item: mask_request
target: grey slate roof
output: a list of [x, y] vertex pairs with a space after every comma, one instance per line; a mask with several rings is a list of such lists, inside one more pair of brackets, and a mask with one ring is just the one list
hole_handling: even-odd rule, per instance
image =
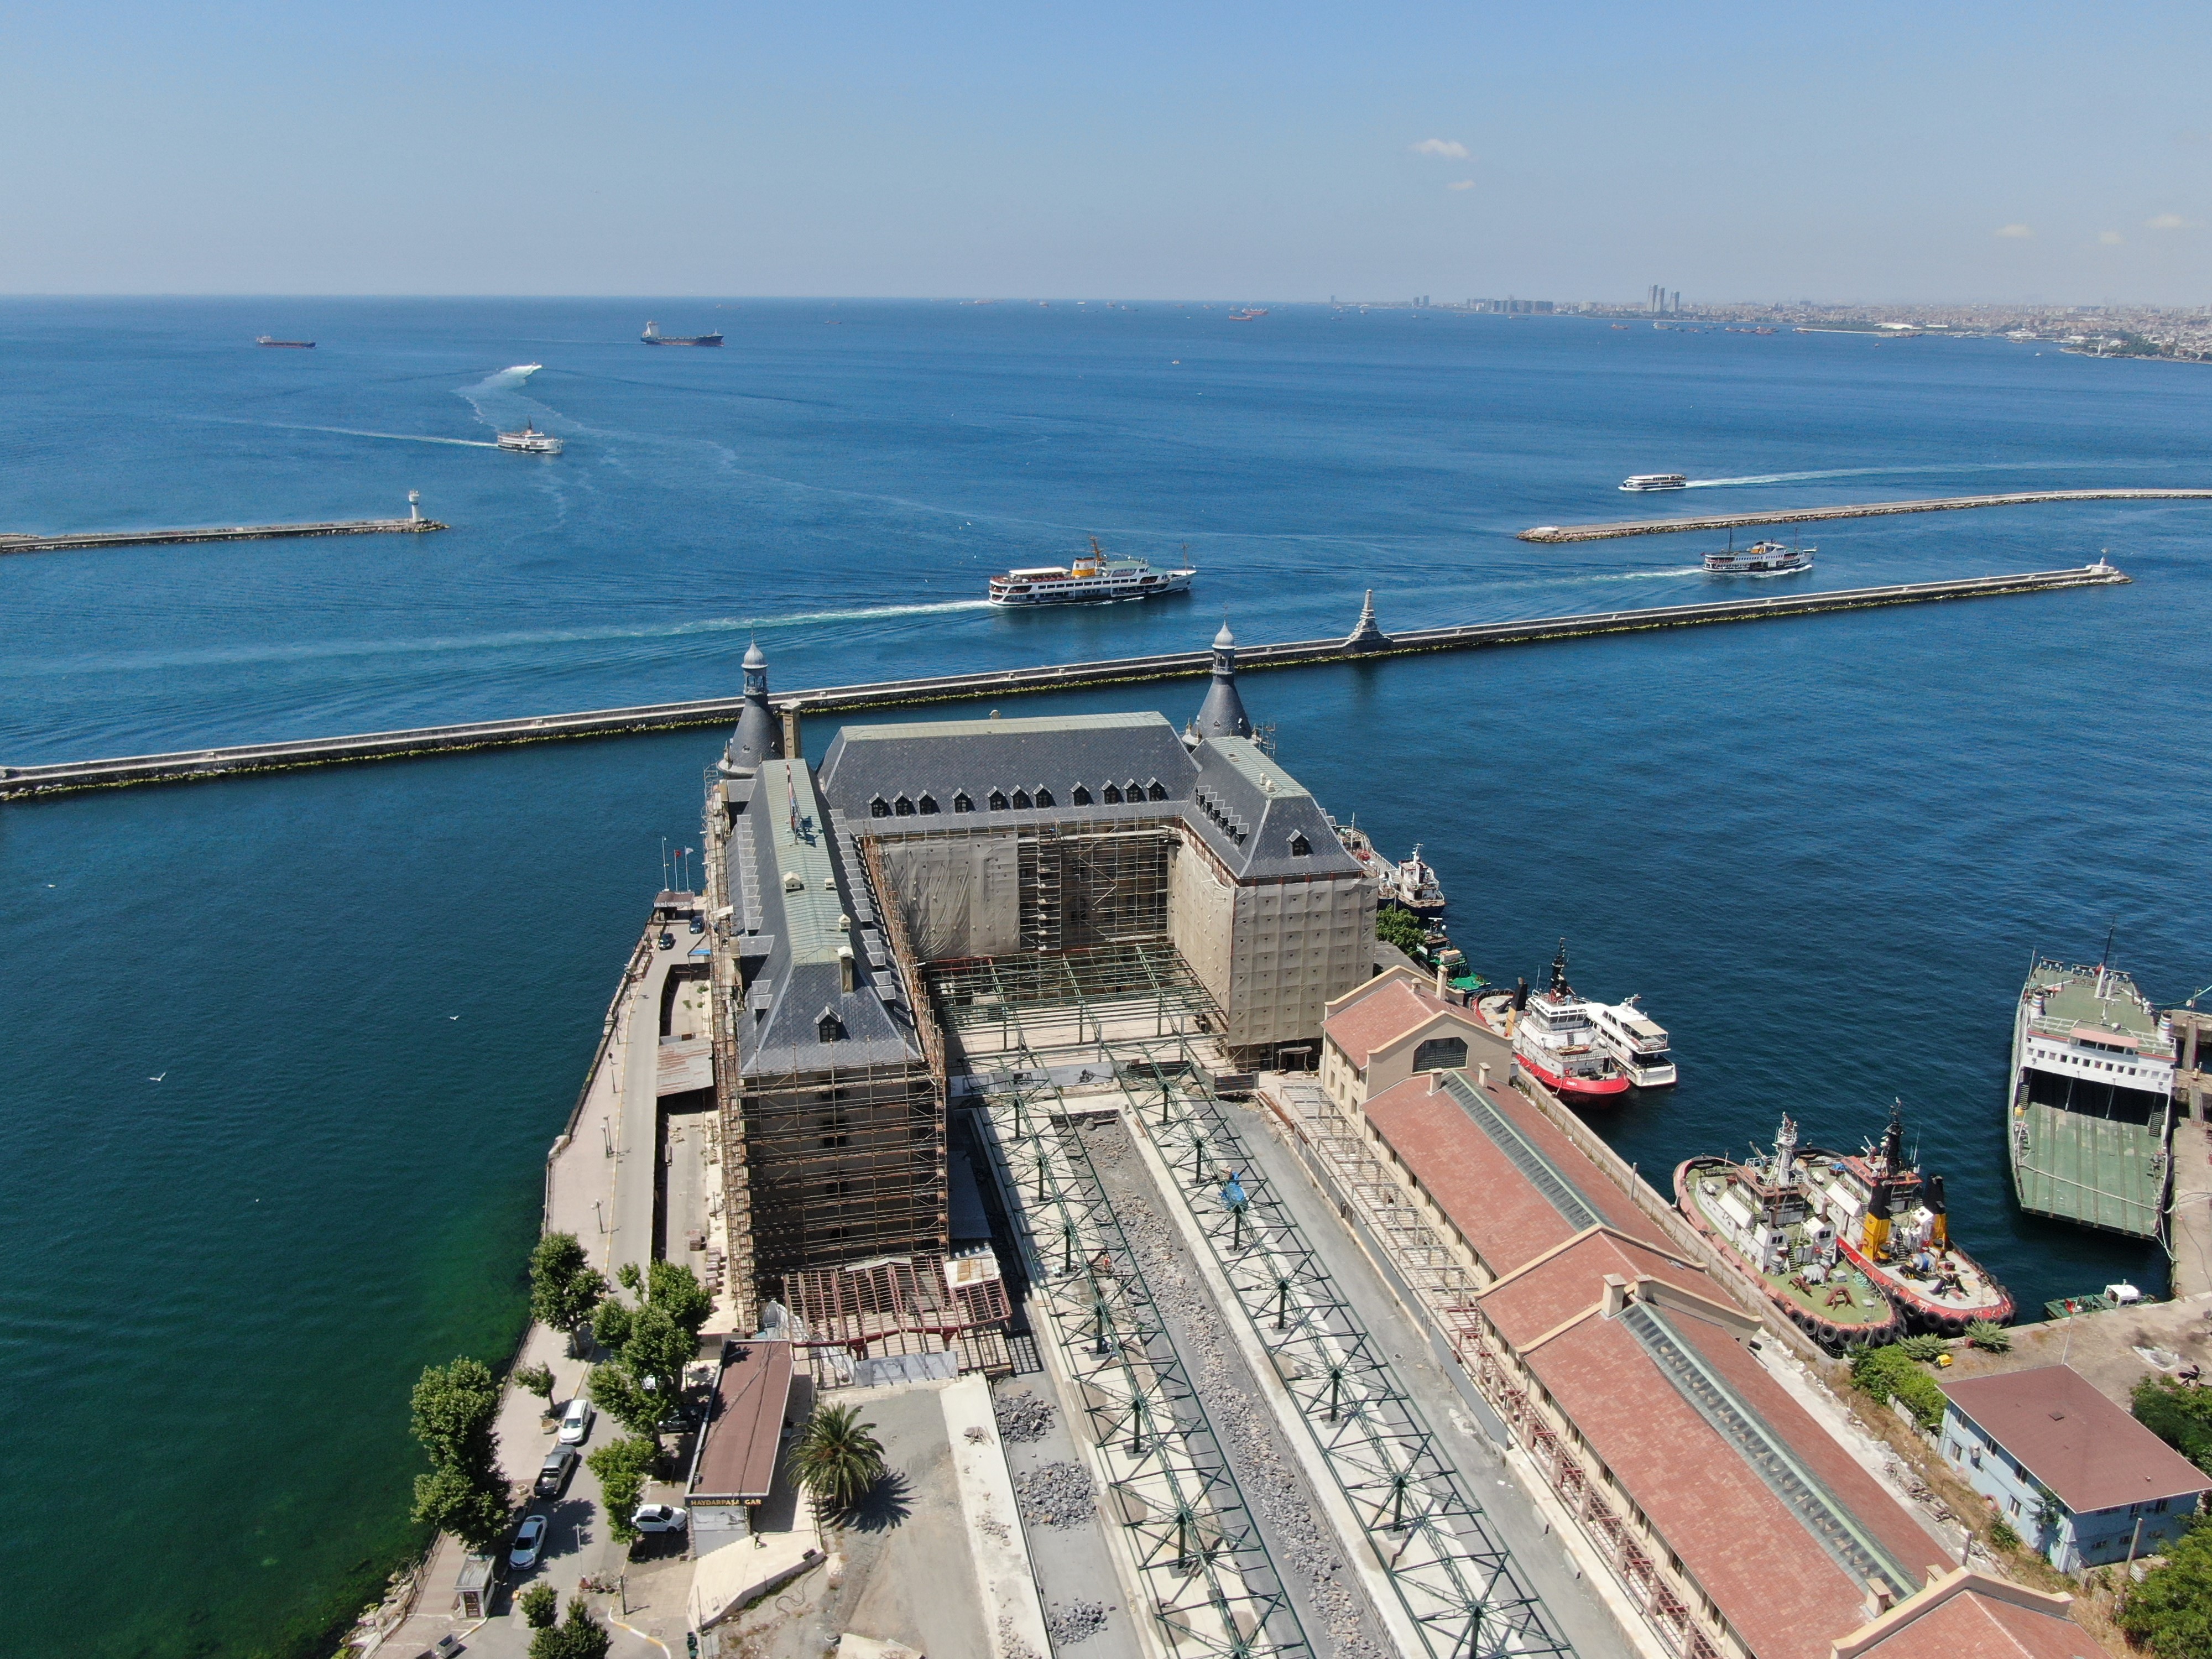
[[[979, 833], [1048, 823], [1182, 819], [1239, 879], [1357, 875], [1360, 867], [1341, 847], [1317, 802], [1244, 736], [1212, 738], [1190, 751], [1162, 714], [1145, 713], [844, 727], [823, 758], [821, 787], [844, 832], [891, 834], [948, 830]], [[1109, 782], [1125, 791], [1134, 782], [1146, 799], [1109, 805], [1103, 794]], [[872, 805], [902, 799], [915, 805], [915, 814], [876, 817]], [[1034, 797], [1040, 787], [1052, 793], [1052, 806], [1012, 807], [1017, 790]], [[1088, 787], [1092, 801], [1079, 805], [1073, 797], [1078, 783]], [[971, 813], [955, 812], [955, 799], [964, 793], [974, 805]], [[1006, 810], [990, 809], [994, 791], [1007, 799]], [[921, 812], [925, 795], [938, 807], [935, 817]], [[1294, 839], [1302, 836], [1309, 851], [1293, 854]], [[1150, 798], [1156, 781], [1164, 797]]]
[[[768, 760], [752, 779], [731, 781], [729, 796], [739, 808], [730, 836], [731, 893], [740, 959], [765, 959], [754, 976], [738, 1020], [741, 1071], [746, 1077], [920, 1061], [921, 1053], [907, 994], [881, 947], [863, 885], [836, 838], [805, 762]], [[822, 1042], [818, 1023], [825, 1012], [834, 1015], [843, 1035], [836, 1042]], [[843, 990], [841, 950], [853, 952], [856, 988]]]

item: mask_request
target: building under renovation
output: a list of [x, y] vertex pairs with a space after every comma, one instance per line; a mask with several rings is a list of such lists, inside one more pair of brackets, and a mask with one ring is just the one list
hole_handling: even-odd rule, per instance
[[733, 1280], [766, 1298], [793, 1276], [888, 1255], [942, 1254], [949, 1248], [945, 1103], [951, 1077], [1006, 1038], [1005, 1012], [1064, 1010], [1074, 1041], [1105, 1040], [1119, 1015], [1208, 1039], [1239, 1066], [1310, 1060], [1328, 1003], [1367, 977], [1377, 894], [1310, 793], [1257, 744], [1235, 683], [1235, 645], [1225, 627], [1215, 641], [1212, 679], [1199, 714], [1182, 732], [1155, 713], [846, 726], [830, 745], [818, 772], [785, 746], [757, 647], [745, 657], [746, 708], [708, 790], [705, 827], [714, 947], [715, 1073], [726, 1149]]

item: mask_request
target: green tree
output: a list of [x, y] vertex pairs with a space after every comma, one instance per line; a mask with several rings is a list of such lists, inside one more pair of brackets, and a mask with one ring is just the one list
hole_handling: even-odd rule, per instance
[[2005, 1518], [2000, 1516], [1991, 1523], [1989, 1535], [1990, 1543], [1999, 1550], [2009, 1550], [2020, 1547], [2021, 1541], [2017, 1532]]
[[492, 1548], [504, 1533], [512, 1510], [503, 1484], [477, 1471], [442, 1464], [428, 1473], [416, 1476], [411, 1517], [416, 1522], [455, 1535], [473, 1553], [483, 1553]]
[[796, 1444], [792, 1459], [798, 1480], [821, 1499], [836, 1507], [849, 1506], [884, 1474], [883, 1447], [871, 1431], [875, 1425], [859, 1422], [857, 1407], [817, 1406]]
[[1385, 905], [1377, 908], [1376, 929], [1378, 939], [1409, 954], [1419, 953], [1425, 946], [1426, 926], [1413, 913], [1394, 906]]
[[2169, 1549], [2166, 1564], [2150, 1570], [2142, 1583], [2125, 1590], [2117, 1612], [2117, 1623], [2133, 1641], [2160, 1659], [2212, 1659], [2212, 1520], [2199, 1520], [2185, 1537]]
[[1903, 1345], [1894, 1344], [1856, 1351], [1850, 1363], [1852, 1385], [1880, 1403], [1901, 1401], [1919, 1427], [1931, 1432], [1941, 1425], [1946, 1406], [1945, 1395], [1931, 1376], [1915, 1364]]
[[699, 1345], [696, 1330], [684, 1328], [657, 1303], [649, 1303], [636, 1314], [619, 1354], [633, 1374], [651, 1382], [666, 1406], [672, 1407], [680, 1399], [684, 1367], [697, 1358]]
[[2135, 1388], [2130, 1397], [2135, 1418], [2173, 1448], [2208, 1471], [2212, 1471], [2212, 1389], [2164, 1376], [2147, 1376]]
[[497, 1440], [493, 1430], [498, 1414], [499, 1387], [489, 1369], [478, 1361], [463, 1355], [446, 1367], [427, 1366], [414, 1388], [411, 1397], [413, 1432], [435, 1465], [474, 1471], [490, 1469]]
[[603, 1512], [617, 1542], [632, 1543], [641, 1535], [630, 1521], [646, 1483], [658, 1468], [660, 1449], [658, 1439], [649, 1434], [611, 1442], [593, 1451], [586, 1462], [601, 1483]]
[[543, 1396], [550, 1404], [556, 1381], [550, 1368], [543, 1364], [532, 1364], [517, 1369], [513, 1374], [513, 1380], [529, 1393]]
[[1967, 1340], [1971, 1346], [1993, 1352], [2002, 1353], [2008, 1351], [2011, 1346], [2009, 1335], [2001, 1325], [1989, 1320], [1977, 1319], [1969, 1323], [1966, 1333]]
[[629, 1304], [611, 1297], [599, 1304], [592, 1317], [592, 1329], [594, 1341], [603, 1349], [617, 1352], [628, 1339], [636, 1312]]
[[1947, 1346], [1942, 1338], [1933, 1334], [1923, 1334], [1904, 1338], [1897, 1346], [1912, 1360], [1926, 1363], [1934, 1363], [1944, 1353]]
[[551, 1583], [541, 1580], [524, 1589], [515, 1599], [517, 1607], [523, 1614], [528, 1626], [536, 1631], [553, 1626], [559, 1614], [558, 1595]]
[[689, 1266], [657, 1259], [650, 1264], [647, 1281], [647, 1305], [659, 1309], [674, 1322], [695, 1339], [713, 1310], [713, 1299]]
[[544, 1235], [532, 1251], [530, 1264], [532, 1317], [552, 1328], [570, 1334], [584, 1324], [607, 1293], [606, 1279], [589, 1265], [587, 1255], [574, 1233], [556, 1232]]
[[611, 1633], [598, 1621], [581, 1596], [570, 1600], [565, 1619], [557, 1626], [550, 1625], [537, 1632], [529, 1650], [529, 1659], [605, 1659], [611, 1645]]
[[653, 1434], [666, 1413], [666, 1402], [643, 1384], [625, 1362], [619, 1358], [592, 1368], [587, 1389], [593, 1404], [635, 1434]]

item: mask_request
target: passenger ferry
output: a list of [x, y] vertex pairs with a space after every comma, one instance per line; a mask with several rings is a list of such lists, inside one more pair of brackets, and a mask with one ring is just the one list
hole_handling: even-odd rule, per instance
[[549, 456], [562, 453], [563, 447], [562, 441], [548, 434], [538, 433], [527, 419], [525, 427], [520, 431], [497, 433], [496, 447], [515, 453]]
[[1685, 474], [1632, 475], [1618, 487], [1623, 491], [1638, 492], [1668, 490], [1686, 489], [1688, 482]]
[[1638, 999], [1632, 995], [1619, 1004], [1589, 1004], [1591, 1022], [1598, 1042], [1620, 1066], [1633, 1086], [1642, 1089], [1673, 1086], [1678, 1080], [1677, 1067], [1671, 1056], [1668, 1033], [1636, 1006]]
[[1558, 1093], [1579, 1097], [1605, 1097], [1623, 1094], [1630, 1086], [1629, 1076], [1597, 1040], [1590, 1017], [1590, 1006], [1577, 995], [1566, 980], [1566, 951], [1563, 938], [1546, 987], [1531, 994], [1524, 983], [1512, 993], [1480, 1000], [1477, 1010], [1486, 1024], [1502, 1027], [1510, 1039], [1516, 1060], [1540, 1082]]
[[1105, 603], [1145, 599], [1188, 591], [1196, 573], [1193, 567], [1155, 571], [1146, 560], [1112, 557], [1105, 554], [1094, 536], [1089, 554], [1078, 556], [1070, 566], [1018, 568], [989, 579], [988, 604], [1003, 607]]
[[1977, 1321], [2006, 1323], [2014, 1313], [2014, 1302], [2004, 1287], [1949, 1239], [1942, 1177], [1923, 1173], [1905, 1155], [1900, 1109], [1893, 1105], [1883, 1142], [1853, 1158], [1808, 1148], [1804, 1155], [1804, 1188], [1819, 1212], [1835, 1230], [1841, 1255], [1875, 1282], [1897, 1306], [1907, 1330], [1956, 1338]]
[[2015, 1194], [2025, 1210], [2136, 1237], [2160, 1238], [2166, 1210], [2176, 1048], [2171, 1021], [2159, 1018], [2129, 975], [2109, 966], [2071, 967], [2039, 957], [2033, 965], [2016, 1007], [2008, 1114], [2008, 1143]]
[[1818, 549], [1786, 546], [1778, 542], [1761, 540], [1745, 550], [1729, 550], [1704, 555], [1703, 563], [1706, 573], [1719, 575], [1743, 574], [1755, 576], [1769, 576], [1792, 574], [1811, 568]]
[[1797, 1125], [1784, 1115], [1771, 1158], [1757, 1157], [1740, 1164], [1721, 1157], [1693, 1158], [1678, 1165], [1674, 1176], [1677, 1206], [1693, 1226], [1753, 1276], [1778, 1310], [1832, 1353], [1859, 1345], [1879, 1346], [1899, 1335], [1899, 1316], [1889, 1298], [1870, 1277], [1843, 1255], [1837, 1226], [1808, 1191], [1806, 1164], [1797, 1158]]

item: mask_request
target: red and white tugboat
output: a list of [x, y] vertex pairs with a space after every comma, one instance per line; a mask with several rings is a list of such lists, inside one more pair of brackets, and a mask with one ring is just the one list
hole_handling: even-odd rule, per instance
[[1880, 1149], [1869, 1145], [1856, 1158], [1808, 1148], [1803, 1156], [1805, 1188], [1834, 1227], [1842, 1255], [1875, 1282], [1896, 1306], [1908, 1330], [1956, 1338], [1977, 1320], [2004, 1324], [2016, 1311], [2013, 1297], [1990, 1274], [1949, 1240], [1942, 1177], [1923, 1173], [1905, 1157], [1900, 1106], [1894, 1106]]
[[1534, 1077], [1553, 1091], [1570, 1097], [1614, 1097], [1629, 1089], [1630, 1077], [1598, 1041], [1588, 1006], [1572, 989], [1566, 980], [1567, 952], [1562, 938], [1547, 986], [1530, 994], [1524, 986], [1515, 992], [1504, 1018], [1516, 1061]]

